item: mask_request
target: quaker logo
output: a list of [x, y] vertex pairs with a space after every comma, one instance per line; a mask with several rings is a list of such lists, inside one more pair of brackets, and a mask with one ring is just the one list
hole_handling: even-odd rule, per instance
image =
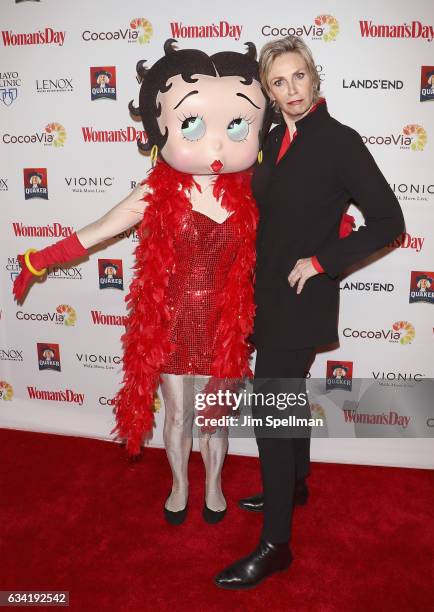
[[60, 353], [59, 344], [47, 343], [37, 343], [37, 348], [38, 364], [39, 370], [52, 370], [60, 372], [61, 370]]
[[101, 354], [89, 353], [76, 353], [76, 358], [81, 365], [86, 368], [109, 370], [118, 370], [123, 358], [118, 355]]
[[399, 134], [381, 135], [362, 135], [363, 143], [373, 145], [396, 146], [403, 150], [423, 151], [427, 142], [428, 138], [426, 130], [421, 126], [417, 124], [410, 124], [405, 126]]
[[149, 42], [153, 34], [153, 28], [151, 23], [145, 18], [135, 18], [130, 21], [129, 27], [124, 29], [120, 28], [114, 31], [106, 31], [99, 32], [87, 30], [82, 32], [82, 39], [87, 42], [92, 41], [104, 41], [123, 40], [132, 43], [144, 44]]
[[71, 177], [64, 177], [65, 182], [72, 192], [73, 193], [105, 193], [108, 188], [112, 187], [114, 181], [114, 177], [104, 176], [87, 176], [75, 177], [69, 176]]
[[434, 37], [434, 26], [430, 25], [425, 25], [418, 21], [414, 21], [407, 23], [393, 25], [385, 24], [373, 24], [372, 20], [361, 20], [359, 23], [361, 36], [365, 38], [398, 38], [403, 39], [408, 38], [419, 39], [423, 39], [428, 42], [432, 42]]
[[145, 131], [137, 129], [134, 126], [116, 130], [96, 130], [92, 127], [82, 127], [82, 134], [85, 142], [99, 143], [104, 142], [104, 143], [123, 142], [136, 142], [139, 140], [145, 144], [148, 139]]
[[0, 381], [0, 402], [1, 400], [5, 401], [9, 401], [12, 400], [13, 396], [13, 388], [7, 381], [1, 380]]
[[434, 304], [434, 272], [411, 271], [410, 289], [409, 298], [409, 303], [424, 302]]
[[24, 190], [25, 200], [37, 198], [48, 200], [47, 168], [23, 168], [24, 184]]
[[123, 290], [123, 273], [122, 260], [118, 259], [98, 259], [99, 283], [99, 289], [113, 288]]
[[74, 228], [71, 226], [63, 226], [62, 224], [57, 222], [43, 226], [26, 226], [21, 222], [12, 222], [13, 229], [15, 236], [20, 237], [68, 237], [74, 233]]
[[176, 39], [183, 38], [232, 38], [239, 41], [243, 27], [242, 25], [233, 25], [226, 21], [220, 21], [220, 22], [202, 25], [186, 25], [181, 22], [170, 22], [171, 32], [171, 36]]
[[404, 85], [403, 80], [372, 79], [365, 79], [361, 80], [357, 79], [343, 79], [342, 83], [343, 89], [352, 89], [383, 90], [399, 90], [403, 89]]
[[15, 257], [8, 257], [7, 259], [7, 263], [5, 267], [5, 268], [9, 275], [12, 282], [14, 282], [15, 279], [19, 274], [21, 270], [21, 267], [17, 258]]
[[36, 79], [36, 91], [39, 93], [59, 93], [72, 92], [73, 90], [72, 78], [68, 78], [64, 78], [48, 79]]
[[421, 69], [420, 97], [421, 102], [432, 100], [434, 100], [434, 66], [422, 66]]
[[416, 384], [422, 381], [427, 375], [420, 373], [393, 371], [388, 372], [382, 371], [372, 371], [372, 378], [377, 381], [379, 386], [394, 387], [415, 387]]
[[340, 286], [340, 291], [353, 291], [375, 293], [379, 292], [383, 293], [386, 292], [390, 293], [394, 291], [395, 287], [393, 283], [370, 282], [343, 282]]
[[7, 185], [8, 179], [4, 178], [0, 178], [0, 191], [8, 191], [8, 183]]
[[15, 348], [10, 348], [6, 349], [0, 348], [0, 360], [3, 361], [7, 361], [22, 362], [23, 360], [23, 351]]
[[19, 309], [16, 313], [16, 318], [21, 321], [38, 321], [51, 322], [59, 325], [74, 326], [77, 320], [76, 310], [67, 304], [60, 304], [54, 312], [37, 313], [29, 312], [25, 312]]
[[424, 183], [391, 183], [390, 185], [396, 196], [399, 201], [425, 202], [429, 202], [431, 198], [430, 196], [434, 196], [434, 184]]
[[262, 35], [268, 37], [284, 37], [291, 35], [307, 38], [314, 40], [322, 40], [325, 42], [330, 42], [335, 41], [339, 33], [339, 24], [336, 18], [331, 15], [318, 15], [311, 24], [280, 26], [276, 26], [266, 25], [262, 26], [261, 31]]
[[326, 389], [328, 390], [339, 389], [348, 391], [352, 390], [353, 361], [332, 361], [328, 360], [326, 368]]
[[66, 31], [57, 31], [50, 27], [46, 27], [43, 29], [29, 33], [15, 33], [11, 30], [3, 30], [2, 33], [3, 44], [5, 47], [14, 46], [39, 45], [48, 45], [55, 44], [53, 45], [63, 46], [66, 34]]
[[388, 341], [392, 343], [398, 343], [402, 345], [409, 345], [414, 339], [416, 334], [414, 326], [409, 321], [397, 321], [388, 329], [361, 330], [348, 327], [343, 329], [343, 336], [347, 338], [366, 340], [379, 340]]
[[47, 125], [43, 132], [36, 132], [32, 134], [13, 134], [7, 133], [3, 134], [2, 138], [3, 144], [42, 144], [46, 146], [63, 147], [67, 137], [66, 129], [59, 123], [55, 122]]
[[74, 280], [83, 280], [82, 272], [82, 268], [75, 266], [71, 266], [64, 268], [60, 266], [49, 267], [49, 272], [47, 276], [48, 279]]
[[404, 232], [396, 238], [393, 242], [388, 245], [388, 248], [395, 249], [401, 248], [402, 249], [409, 249], [415, 253], [419, 253], [422, 249], [425, 241], [425, 237], [419, 237], [413, 236], [406, 232]]
[[91, 98], [92, 101], [104, 98], [116, 100], [116, 66], [106, 66], [104, 67], [90, 67]]

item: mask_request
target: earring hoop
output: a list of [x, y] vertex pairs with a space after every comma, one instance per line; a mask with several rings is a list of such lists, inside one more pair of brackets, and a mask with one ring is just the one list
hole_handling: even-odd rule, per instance
[[258, 164], [262, 164], [263, 158], [263, 152], [261, 148], [258, 153], [257, 159], [258, 163]]
[[158, 146], [155, 144], [154, 144], [151, 149], [150, 157], [152, 166], [153, 167], [155, 166], [158, 156]]

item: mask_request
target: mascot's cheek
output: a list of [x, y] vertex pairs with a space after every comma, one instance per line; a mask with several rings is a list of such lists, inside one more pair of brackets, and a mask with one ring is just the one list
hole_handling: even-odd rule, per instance
[[202, 148], [199, 143], [192, 143], [181, 138], [176, 144], [174, 143], [167, 142], [162, 151], [162, 155], [167, 164], [179, 171], [191, 174], [197, 173], [197, 168], [201, 166], [201, 159], [203, 160]]

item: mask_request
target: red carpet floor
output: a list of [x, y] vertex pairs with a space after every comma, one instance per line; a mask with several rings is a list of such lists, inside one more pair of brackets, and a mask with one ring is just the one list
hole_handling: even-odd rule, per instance
[[190, 466], [191, 497], [188, 520], [180, 527], [166, 525], [161, 510], [170, 485], [170, 474], [163, 450], [146, 449], [141, 462], [128, 463], [123, 447], [109, 442], [0, 429], [1, 467], [1, 511], [0, 590], [69, 590], [72, 611], [106, 610], [135, 612], [152, 610], [171, 611], [260, 611], [422, 611], [434, 610], [434, 473], [430, 471], [314, 463], [309, 481], [311, 496], [308, 506], [295, 509], [292, 548], [295, 559], [289, 571], [275, 576], [253, 590], [242, 592], [223, 591], [211, 582], [215, 573], [256, 545], [262, 518], [237, 509], [236, 499], [259, 489], [258, 462], [252, 458], [229, 456], [224, 469], [225, 492], [230, 506], [224, 522], [214, 526], [206, 524], [201, 517], [204, 475], [200, 456], [194, 452]]

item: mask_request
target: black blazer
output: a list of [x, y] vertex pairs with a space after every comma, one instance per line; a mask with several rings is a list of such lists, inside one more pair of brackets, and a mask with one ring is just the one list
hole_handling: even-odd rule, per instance
[[[259, 208], [260, 217], [257, 239], [257, 258], [255, 296], [257, 306], [253, 341], [256, 346], [293, 349], [332, 343], [338, 339], [339, 276], [345, 269], [391, 242], [405, 228], [402, 211], [394, 194], [359, 135], [355, 130], [338, 122], [329, 115], [326, 104], [322, 104], [296, 123], [297, 135], [287, 152], [276, 166], [276, 161], [286, 127], [283, 123], [271, 130], [263, 149], [263, 163], [256, 167], [252, 181], [253, 192]], [[296, 260], [316, 255], [325, 272], [309, 279], [299, 296], [286, 279]], [[339, 239], [338, 233], [341, 218], [350, 200], [354, 201], [364, 213], [367, 224], [344, 239]]]

